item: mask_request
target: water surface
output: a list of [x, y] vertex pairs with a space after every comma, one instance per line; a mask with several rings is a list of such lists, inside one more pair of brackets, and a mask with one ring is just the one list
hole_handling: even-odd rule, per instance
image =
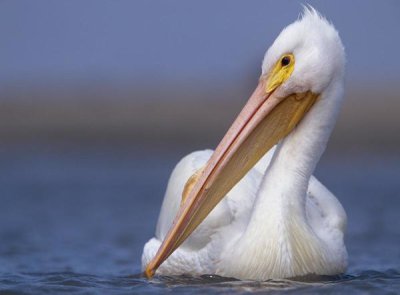
[[346, 274], [311, 282], [285, 280], [262, 282], [244, 282], [216, 276], [191, 277], [157, 277], [149, 281], [140, 276], [140, 258], [143, 245], [153, 234], [158, 213], [169, 174], [174, 165], [186, 152], [171, 148], [159, 149], [95, 146], [85, 147], [24, 146], [0, 147], [0, 291], [8, 291], [14, 294], [32, 293], [36, 294], [65, 292], [78, 294], [97, 293], [115, 293], [119, 294], [163, 292], [169, 291], [185, 293], [243, 293], [249, 291], [277, 293], [283, 291], [287, 292], [340, 293], [388, 292], [397, 293], [400, 288], [400, 197], [399, 189], [400, 171], [400, 155], [393, 153], [368, 152], [332, 153], [322, 159], [316, 174], [339, 198], [347, 211], [349, 220], [346, 242], [349, 254], [349, 268]]

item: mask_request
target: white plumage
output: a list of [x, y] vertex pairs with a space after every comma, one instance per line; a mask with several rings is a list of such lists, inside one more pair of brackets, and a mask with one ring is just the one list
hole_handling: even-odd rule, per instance
[[[268, 74], [283, 54], [290, 53], [296, 58], [293, 74], [274, 92], [279, 97], [285, 97], [291, 94], [310, 91], [320, 94], [318, 100], [297, 126], [275, 147], [268, 152], [221, 201], [187, 239], [158, 269], [158, 274], [214, 274], [242, 279], [264, 280], [272, 278], [286, 278], [304, 276], [309, 274], [332, 275], [344, 272], [347, 266], [347, 254], [343, 239], [346, 226], [346, 214], [338, 200], [312, 174], [323, 152], [335, 122], [342, 98], [345, 55], [339, 36], [333, 26], [311, 8], [307, 8], [301, 18], [283, 30], [266, 54], [262, 66], [262, 75]], [[171, 175], [159, 217], [155, 236], [145, 245], [142, 258], [143, 269], [153, 259], [162, 242], [166, 237], [181, 204], [182, 192], [186, 182], [195, 172], [206, 164], [213, 152], [209, 150], [192, 153], [181, 160]]]

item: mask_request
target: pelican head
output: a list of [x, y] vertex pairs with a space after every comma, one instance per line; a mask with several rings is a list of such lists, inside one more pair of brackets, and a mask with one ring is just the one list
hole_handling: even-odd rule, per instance
[[[262, 72], [257, 87], [201, 172], [196, 175], [195, 179], [191, 178], [191, 186], [170, 230], [153, 260], [149, 264], [146, 269], [146, 275], [150, 278], [158, 267], [193, 231], [219, 202], [232, 188], [259, 160], [266, 152], [279, 142], [310, 125], [317, 126], [316, 132], [320, 138], [316, 140], [314, 132], [305, 133], [306, 145], [313, 140], [320, 146], [324, 147], [332, 129], [342, 97], [345, 57], [344, 49], [339, 36], [334, 27], [312, 7], [306, 7], [301, 17], [282, 31], [266, 53], [262, 65]], [[317, 162], [323, 151], [323, 147], [316, 154]], [[314, 168], [312, 163], [309, 169], [311, 174]]]
[[[279, 35], [266, 53], [262, 65], [262, 77], [275, 74], [275, 83], [270, 84], [271, 89], [276, 87], [275, 94], [284, 97], [294, 93], [304, 93], [308, 91], [316, 93], [322, 94], [329, 85], [336, 82], [342, 83], [344, 75], [345, 57], [344, 48], [338, 33], [332, 25], [312, 7], [308, 7], [304, 9], [303, 15], [300, 19], [286, 27]], [[282, 65], [291, 60], [287, 66]]]

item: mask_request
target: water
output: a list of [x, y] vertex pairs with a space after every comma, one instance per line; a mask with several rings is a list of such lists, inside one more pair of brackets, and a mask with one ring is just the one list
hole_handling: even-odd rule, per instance
[[114, 147], [7, 146], [0, 149], [0, 292], [12, 294], [72, 293], [76, 294], [103, 293], [123, 294], [160, 292], [201, 293], [244, 293], [250, 291], [276, 293], [282, 292], [347, 293], [381, 292], [396, 293], [400, 291], [400, 183], [400, 155], [393, 153], [331, 153], [322, 160], [317, 171], [319, 178], [338, 195], [349, 215], [347, 242], [350, 266], [346, 274], [309, 282], [285, 280], [262, 282], [245, 282], [214, 276], [192, 277], [157, 277], [149, 282], [140, 275], [140, 258], [143, 244], [153, 235], [157, 216], [166, 183], [170, 172], [177, 160], [187, 152], [171, 148], [150, 150], [146, 148]]

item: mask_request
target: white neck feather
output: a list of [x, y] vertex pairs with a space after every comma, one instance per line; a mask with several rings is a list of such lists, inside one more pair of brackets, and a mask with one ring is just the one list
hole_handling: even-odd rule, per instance
[[264, 279], [300, 276], [320, 271], [325, 274], [329, 272], [329, 253], [326, 252], [321, 240], [317, 237], [308, 224], [305, 205], [309, 180], [324, 150], [336, 120], [342, 94], [342, 87], [341, 82], [331, 84], [298, 126], [280, 143], [266, 172], [254, 204], [252, 215], [246, 230], [234, 247], [234, 251], [235, 263], [229, 264], [220, 273], [236, 277], [236, 273], [257, 280]]

